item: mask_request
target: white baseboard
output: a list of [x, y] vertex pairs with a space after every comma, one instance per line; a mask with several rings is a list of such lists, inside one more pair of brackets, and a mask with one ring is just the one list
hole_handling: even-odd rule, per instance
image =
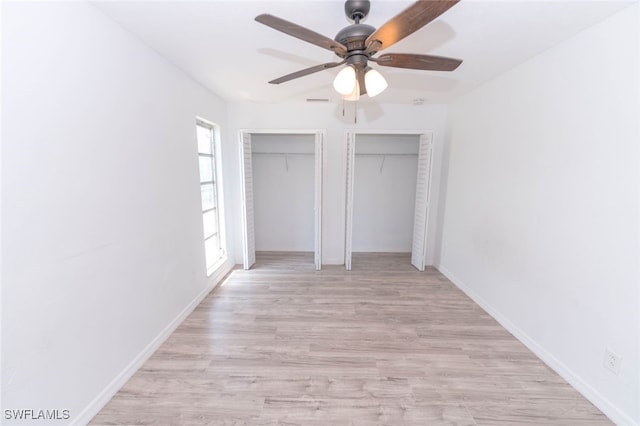
[[231, 260], [227, 260], [217, 271], [208, 278], [208, 285], [164, 328], [124, 369], [120, 374], [118, 374], [92, 402], [74, 418], [70, 425], [75, 426], [87, 425], [91, 420], [111, 399], [151, 356], [161, 345], [202, 301], [235, 266]]
[[607, 416], [611, 420], [616, 424], [620, 426], [640, 426], [635, 421], [613, 404], [605, 397], [571, 370], [568, 366], [561, 362], [543, 347], [521, 329], [514, 324], [475, 292], [471, 288], [458, 278], [442, 264], [433, 265], [455, 285], [490, 315], [503, 327], [507, 330], [530, 350], [539, 358]]

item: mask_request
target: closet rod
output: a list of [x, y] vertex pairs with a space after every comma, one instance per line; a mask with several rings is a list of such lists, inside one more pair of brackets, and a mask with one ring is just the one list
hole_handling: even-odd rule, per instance
[[354, 155], [359, 156], [418, 156], [418, 153], [391, 153], [387, 154], [381, 153], [357, 153]]
[[287, 156], [312, 156], [316, 154], [312, 153], [294, 153], [274, 152], [252, 152], [252, 155], [266, 155]]

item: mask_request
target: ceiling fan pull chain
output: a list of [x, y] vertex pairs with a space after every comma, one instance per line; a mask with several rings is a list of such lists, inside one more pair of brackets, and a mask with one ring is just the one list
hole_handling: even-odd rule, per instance
[[381, 174], [383, 173], [383, 169], [386, 158], [386, 155], [384, 155], [383, 154], [382, 159], [379, 171], [380, 171], [380, 175]]
[[355, 104], [354, 113], [354, 124], [357, 124], [357, 119], [358, 101], [356, 100], [354, 104]]

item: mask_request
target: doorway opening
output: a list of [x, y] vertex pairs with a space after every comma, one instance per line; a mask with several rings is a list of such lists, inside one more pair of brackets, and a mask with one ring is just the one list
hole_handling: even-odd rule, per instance
[[347, 154], [346, 223], [345, 248], [345, 268], [351, 270], [353, 258], [357, 260], [360, 253], [395, 253], [395, 258], [406, 252], [406, 260], [421, 272], [425, 270], [431, 170], [433, 133], [429, 131], [414, 132], [346, 132]]
[[[256, 252], [267, 261], [273, 253], [289, 253], [297, 259], [309, 259], [309, 264], [320, 270], [322, 261], [322, 200], [323, 132], [318, 130], [249, 130], [240, 131], [242, 192], [243, 262], [244, 269], [250, 269], [256, 262]], [[301, 252], [309, 255], [300, 257]]]

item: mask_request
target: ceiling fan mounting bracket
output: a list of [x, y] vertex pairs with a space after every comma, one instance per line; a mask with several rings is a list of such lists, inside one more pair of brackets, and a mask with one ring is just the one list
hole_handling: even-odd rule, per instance
[[345, 13], [348, 19], [357, 23], [365, 18], [368, 14], [370, 10], [370, 0], [346, 0], [345, 3]]

